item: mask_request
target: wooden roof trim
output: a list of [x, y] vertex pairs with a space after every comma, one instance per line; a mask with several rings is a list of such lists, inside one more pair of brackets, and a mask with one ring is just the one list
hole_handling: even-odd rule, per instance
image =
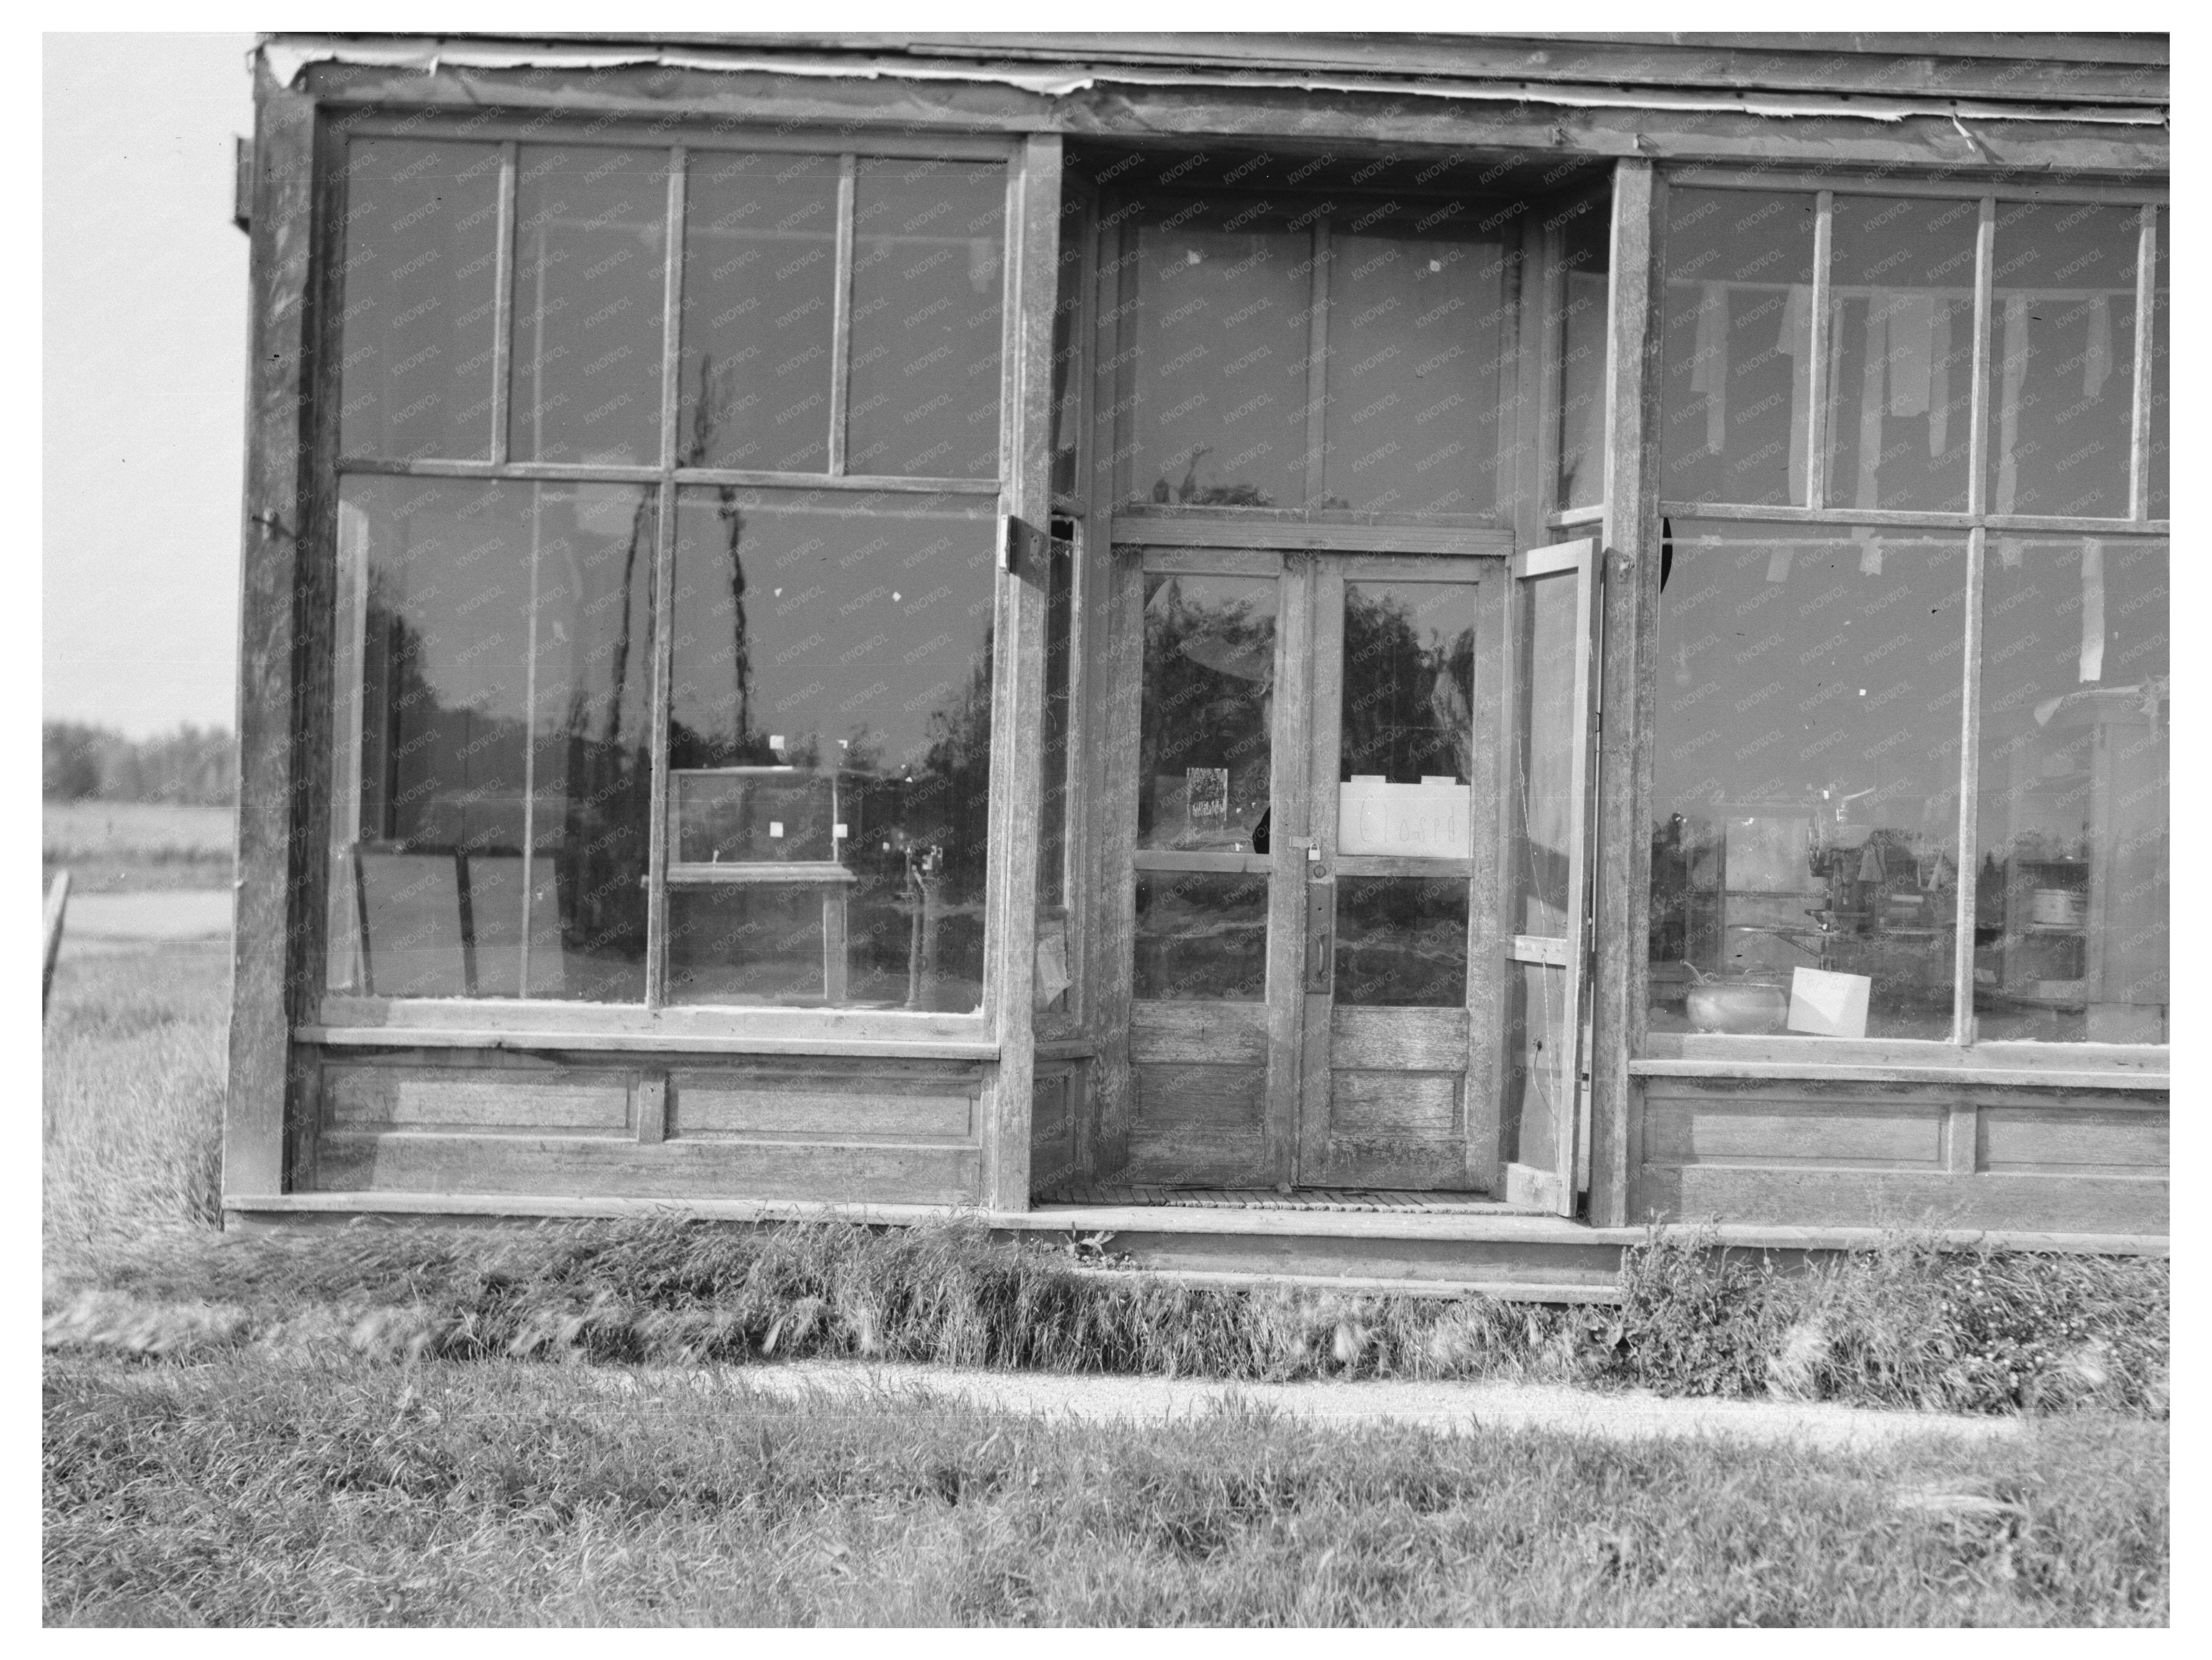
[[908, 52], [872, 57], [806, 55], [759, 49], [747, 40], [710, 50], [639, 42], [528, 41], [489, 37], [368, 37], [281, 35], [266, 38], [262, 48], [277, 84], [289, 87], [311, 64], [335, 63], [440, 71], [646, 68], [854, 80], [993, 82], [1054, 100], [1109, 86], [1141, 86], [1172, 91], [1284, 90], [1444, 101], [1650, 110], [1678, 113], [1899, 122], [1916, 117], [2163, 126], [2169, 112], [2157, 98], [2129, 104], [1817, 90], [1708, 85], [1630, 86], [1524, 78], [1365, 78], [1354, 65], [1317, 75], [1261, 70], [1086, 63], [1066, 58], [1030, 64], [936, 58]]
[[1879, 93], [1904, 86], [1923, 93], [2067, 101], [2166, 102], [2171, 41], [2166, 34], [1946, 33], [1585, 33], [1548, 35], [1518, 33], [1021, 33], [942, 32], [927, 33], [762, 32], [757, 33], [550, 32], [539, 35], [482, 38], [602, 44], [647, 42], [668, 48], [739, 49], [981, 58], [1020, 62], [1211, 65], [1253, 70], [1297, 70], [1679, 86], [1692, 85]]

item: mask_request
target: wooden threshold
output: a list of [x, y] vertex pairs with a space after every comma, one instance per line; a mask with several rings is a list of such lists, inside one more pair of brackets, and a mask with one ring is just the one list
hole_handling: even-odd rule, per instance
[[1045, 1213], [1062, 1208], [1111, 1206], [1220, 1210], [1265, 1210], [1376, 1213], [1516, 1214], [1528, 1213], [1485, 1194], [1387, 1189], [1305, 1188], [1285, 1193], [1273, 1188], [1180, 1187], [1153, 1183], [1096, 1183], [1063, 1189], [1035, 1207]]

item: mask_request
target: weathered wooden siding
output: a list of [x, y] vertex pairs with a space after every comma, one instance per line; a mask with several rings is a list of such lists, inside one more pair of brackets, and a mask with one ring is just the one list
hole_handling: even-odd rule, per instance
[[574, 1055], [455, 1055], [408, 1051], [321, 1054], [317, 1071], [313, 1191], [473, 1193], [686, 1199], [746, 1198], [957, 1206], [981, 1200], [983, 1075], [980, 1065], [913, 1062]]
[[1635, 1213], [1665, 1219], [1820, 1226], [1876, 1226], [1895, 1222], [1953, 1227], [2142, 1235], [2165, 1232], [2168, 1225], [2168, 1098], [2161, 1092], [2061, 1091], [1953, 1084], [1883, 1085], [1833, 1080], [1646, 1079]]

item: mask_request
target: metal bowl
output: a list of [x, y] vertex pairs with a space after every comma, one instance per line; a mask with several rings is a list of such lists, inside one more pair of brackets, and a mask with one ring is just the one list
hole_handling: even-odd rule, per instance
[[1779, 986], [1739, 983], [1703, 982], [1687, 988], [1686, 1004], [1689, 1021], [1697, 1031], [1743, 1035], [1776, 1033], [1784, 1030], [1789, 1009], [1789, 994]]

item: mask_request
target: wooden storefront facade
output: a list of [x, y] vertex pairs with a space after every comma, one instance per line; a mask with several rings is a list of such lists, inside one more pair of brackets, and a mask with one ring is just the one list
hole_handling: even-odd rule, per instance
[[2163, 1249], [2167, 1193], [2166, 50], [2154, 37], [269, 37], [243, 198], [255, 284], [241, 664], [240, 883], [224, 1204], [241, 1219], [343, 1214], [981, 1214], [1007, 1231], [1103, 1227], [1168, 1266], [1586, 1292], [1644, 1222], [1714, 1221], [1741, 1240], [1820, 1248], [1900, 1221], [2118, 1249]]

